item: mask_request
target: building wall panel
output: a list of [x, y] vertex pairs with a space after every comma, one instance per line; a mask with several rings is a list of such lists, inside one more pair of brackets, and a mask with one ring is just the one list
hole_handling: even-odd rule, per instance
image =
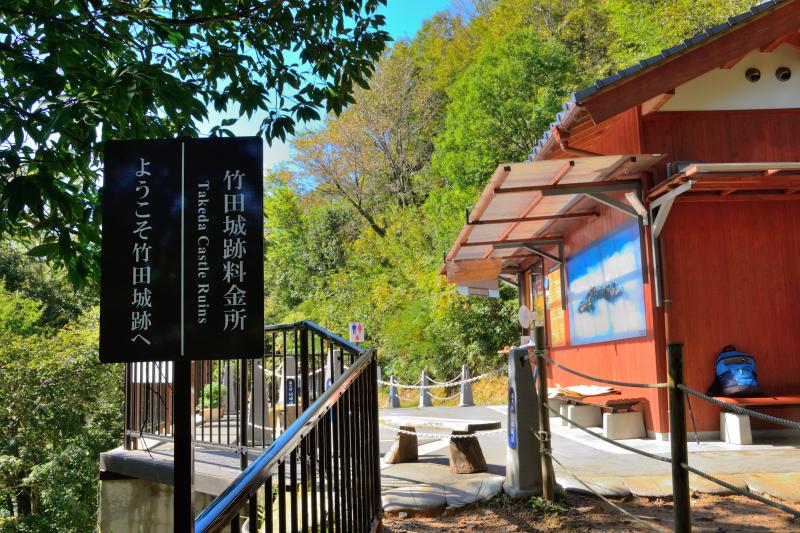
[[[759, 381], [767, 394], [800, 393], [800, 304], [800, 205], [800, 201], [729, 203], [719, 201], [698, 203], [675, 203], [663, 233], [665, 291], [666, 337], [669, 342], [682, 342], [685, 346], [685, 382], [690, 387], [705, 393], [713, 379], [715, 359], [722, 347], [729, 344], [756, 356]], [[719, 426], [719, 410], [706, 402], [692, 401], [698, 431], [716, 431]], [[787, 416], [790, 410], [774, 410]]]
[[[665, 380], [663, 365], [659, 364], [656, 349], [657, 344], [654, 331], [651, 275], [644, 286], [647, 323], [647, 336], [578, 346], [565, 346], [551, 349], [555, 360], [583, 373], [603, 378], [630, 382], [651, 383]], [[618, 211], [603, 206], [598, 209], [602, 216], [576, 226], [565, 233], [565, 252], [568, 257], [614, 230], [629, 219]], [[627, 398], [641, 398], [647, 429], [661, 434], [667, 431], [666, 420], [664, 416], [666, 395], [654, 389], [615, 387]], [[576, 385], [601, 385], [556, 368], [551, 368], [550, 385], [558, 384], [563, 386]], [[649, 270], [650, 258], [646, 257], [644, 263]], [[569, 333], [569, 320], [567, 312], [566, 326]]]
[[[800, 109], [776, 110], [716, 111], [694, 112], [658, 112], [642, 117], [643, 151], [647, 153], [669, 153], [669, 160], [694, 160], [707, 163], [732, 162], [800, 161]], [[657, 179], [663, 179], [665, 175], [663, 166], [656, 171]]]

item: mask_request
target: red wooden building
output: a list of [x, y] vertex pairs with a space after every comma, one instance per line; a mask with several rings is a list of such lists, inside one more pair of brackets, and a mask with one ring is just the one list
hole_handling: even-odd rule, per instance
[[[496, 288], [497, 278], [519, 285], [521, 302], [539, 311], [555, 359], [579, 371], [620, 381], [666, 382], [666, 343], [679, 342], [685, 345], [685, 380], [689, 387], [705, 392], [713, 379], [715, 357], [723, 346], [731, 344], [756, 356], [760, 383], [768, 395], [800, 394], [800, 0], [771, 1], [602, 81], [575, 95], [534, 150], [529, 161], [499, 166], [468, 218], [443, 267], [449, 281], [477, 294]], [[667, 400], [665, 391], [621, 388], [623, 395], [641, 397], [648, 433], [660, 436], [668, 432]], [[719, 409], [699, 400], [692, 405], [698, 432], [719, 431]], [[588, 384], [585, 380], [554, 368], [550, 384]], [[796, 420], [800, 408], [776, 407], [765, 411]], [[754, 420], [753, 429], [765, 428]]]

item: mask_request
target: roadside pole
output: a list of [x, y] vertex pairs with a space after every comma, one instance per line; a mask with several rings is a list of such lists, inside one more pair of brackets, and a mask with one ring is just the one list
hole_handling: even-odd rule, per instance
[[546, 360], [537, 355], [545, 351], [546, 345], [545, 327], [538, 325], [535, 329], [535, 341], [537, 356], [536, 360], [538, 393], [537, 397], [539, 421], [538, 441], [539, 439], [542, 467], [543, 496], [547, 501], [555, 501], [555, 477], [551, 455], [550, 413], [548, 407], [547, 368]]
[[667, 350], [668, 359], [669, 405], [670, 439], [672, 463], [673, 502], [674, 514], [674, 532], [679, 533], [691, 533], [692, 528], [691, 519], [689, 481], [689, 472], [681, 464], [688, 464], [687, 433], [684, 394], [677, 386], [683, 384], [683, 344], [670, 343]]
[[508, 385], [507, 452], [506, 478], [502, 489], [514, 499], [542, 495], [542, 462], [538, 442], [535, 433], [539, 428], [539, 416], [537, 408], [536, 391], [532, 373], [531, 362], [528, 348], [514, 348], [509, 352]]

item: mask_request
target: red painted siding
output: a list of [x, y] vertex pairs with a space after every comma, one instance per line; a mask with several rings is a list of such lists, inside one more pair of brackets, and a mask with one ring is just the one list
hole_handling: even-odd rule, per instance
[[[643, 152], [669, 154], [669, 160], [696, 160], [708, 163], [725, 162], [800, 161], [800, 109], [776, 110], [714, 111], [702, 112], [660, 112], [642, 117]], [[657, 173], [658, 179], [664, 179], [664, 170], [662, 166]]]
[[[644, 285], [647, 323], [647, 335], [644, 337], [579, 346], [554, 348], [552, 352], [555, 359], [570, 367], [588, 374], [609, 379], [634, 382], [655, 382], [664, 380], [664, 370], [656, 354], [657, 341], [654, 336], [652, 294], [651, 283]], [[603, 206], [600, 210], [601, 216], [577, 227], [565, 234], [566, 253], [568, 257], [617, 228], [630, 218], [620, 212]], [[665, 395], [652, 389], [616, 387], [626, 397], [641, 398], [647, 429], [666, 433], [665, 417], [659, 411], [665, 411]], [[550, 383], [562, 385], [597, 384], [553, 367]], [[650, 257], [644, 259], [649, 270]], [[567, 330], [569, 333], [569, 321], [567, 316]]]
[[[724, 345], [731, 344], [756, 356], [760, 383], [768, 394], [800, 393], [800, 232], [800, 202], [796, 201], [737, 203], [675, 203], [663, 234], [667, 340], [685, 343], [685, 379], [689, 387], [705, 392], [713, 379], [715, 356]], [[694, 401], [693, 406], [698, 431], [716, 431], [719, 427], [719, 410], [704, 402]], [[780, 409], [773, 412], [782, 416], [797, 416], [798, 410]], [[760, 427], [756, 420], [753, 427]]]

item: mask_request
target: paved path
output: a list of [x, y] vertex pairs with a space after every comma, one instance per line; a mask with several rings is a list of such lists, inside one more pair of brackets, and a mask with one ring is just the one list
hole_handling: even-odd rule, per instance
[[[558, 418], [551, 418], [553, 453], [574, 474], [604, 495], [617, 496], [635, 495], [649, 497], [671, 496], [670, 464], [654, 460], [616, 447], [579, 430], [562, 427]], [[403, 495], [402, 504], [386, 510], [397, 510], [404, 505], [418, 504], [416, 508], [429, 509], [468, 500], [470, 495], [448, 498], [448, 487], [457, 487], [463, 494], [465, 484], [475, 490], [475, 497], [488, 495], [486, 486], [505, 474], [506, 440], [505, 433], [479, 437], [489, 468], [489, 474], [453, 475], [448, 470], [448, 443], [446, 439], [420, 439], [420, 462], [411, 464], [383, 465], [382, 478], [384, 493], [389, 495], [389, 504], [401, 498], [392, 495]], [[800, 437], [766, 440], [757, 439], [754, 445], [736, 445], [714, 442], [689, 443], [690, 465], [716, 476], [736, 486], [800, 503]], [[466, 419], [496, 419], [506, 426], [506, 406], [490, 407], [441, 407], [381, 410], [381, 415], [406, 415]], [[654, 454], [669, 457], [669, 443], [645, 439], [629, 439], [625, 444]], [[556, 464], [557, 481], [567, 490], [586, 491], [585, 487]], [[694, 491], [719, 493], [725, 490], [693, 475], [690, 482]], [[392, 430], [380, 428], [381, 455], [387, 451], [394, 438]]]

